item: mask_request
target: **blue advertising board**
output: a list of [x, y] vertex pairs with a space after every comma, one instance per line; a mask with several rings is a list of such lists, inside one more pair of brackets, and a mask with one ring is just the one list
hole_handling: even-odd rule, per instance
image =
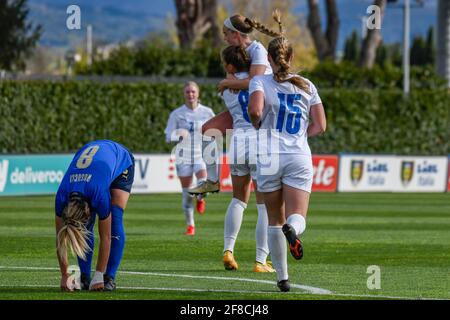
[[26, 195], [51, 194], [56, 193], [59, 185], [74, 155], [0, 155], [0, 196]]

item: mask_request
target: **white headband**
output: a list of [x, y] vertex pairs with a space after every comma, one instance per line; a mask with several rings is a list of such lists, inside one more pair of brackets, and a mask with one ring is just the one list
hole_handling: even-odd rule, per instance
[[231, 18], [227, 18], [224, 22], [224, 26], [231, 30], [239, 33], [243, 35], [247, 35], [247, 34], [240, 31], [235, 28], [232, 23], [230, 19]]

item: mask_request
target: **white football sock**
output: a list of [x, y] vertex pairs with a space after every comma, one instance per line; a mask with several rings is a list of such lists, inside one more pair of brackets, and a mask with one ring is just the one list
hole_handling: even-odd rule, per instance
[[286, 223], [291, 225], [294, 229], [295, 230], [297, 235], [300, 235], [305, 231], [306, 227], [306, 222], [304, 217], [300, 214], [294, 213], [289, 216], [286, 222]]
[[218, 150], [217, 145], [215, 141], [203, 141], [202, 146], [202, 152], [205, 163], [206, 164], [207, 178], [209, 181], [216, 182], [219, 180], [219, 161]]
[[194, 219], [194, 217], [193, 196], [188, 193], [188, 188], [182, 188], [183, 192], [182, 193], [182, 205], [185, 216], [186, 224], [188, 225], [195, 226]]
[[269, 251], [267, 240], [268, 226], [268, 219], [267, 212], [266, 208], [264, 204], [257, 204], [258, 218], [256, 226], [256, 234], [255, 232], [256, 240], [256, 261], [265, 264]]
[[268, 244], [271, 256], [272, 262], [277, 274], [278, 281], [283, 280], [288, 280], [287, 254], [287, 248], [286, 239], [282, 231], [282, 226], [268, 226]]
[[225, 218], [224, 229], [224, 251], [228, 250], [233, 252], [236, 239], [240, 229], [243, 217], [243, 213], [247, 206], [247, 204], [235, 198], [233, 198], [229, 204]]

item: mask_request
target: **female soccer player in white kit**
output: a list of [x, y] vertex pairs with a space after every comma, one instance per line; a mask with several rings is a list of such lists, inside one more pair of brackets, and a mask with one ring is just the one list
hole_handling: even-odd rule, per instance
[[[218, 90], [222, 95], [225, 89], [239, 90], [248, 90], [249, 82], [255, 75], [272, 74], [272, 70], [267, 58], [267, 51], [261, 43], [250, 38], [250, 34], [255, 30], [268, 35], [277, 36], [264, 25], [256, 21], [241, 15], [237, 14], [228, 18], [224, 21], [223, 30], [224, 40], [230, 45], [243, 47], [250, 57], [251, 63], [248, 75], [244, 78], [237, 78], [234, 74], [228, 73], [226, 78], [219, 83]], [[219, 183], [219, 169], [217, 163], [207, 164], [207, 180], [202, 182], [188, 191], [193, 194], [202, 194], [210, 192], [218, 192], [220, 188]], [[220, 129], [224, 134], [226, 129], [231, 129], [232, 120], [229, 111], [224, 111], [206, 123], [202, 129], [203, 133], [210, 129]]]
[[[228, 207], [225, 218], [224, 233], [224, 247], [223, 262], [226, 270], [237, 270], [238, 266], [233, 254], [236, 240], [242, 223], [243, 215], [250, 197], [252, 178], [256, 190], [256, 150], [257, 140], [256, 131], [251, 124], [247, 111], [248, 103], [248, 90], [242, 90], [235, 92], [226, 89], [223, 94], [222, 98], [233, 119], [233, 134], [231, 138], [229, 151], [230, 167], [233, 189], [233, 197]], [[258, 218], [256, 228], [256, 257], [253, 272], [275, 272], [272, 266], [266, 262], [269, 252], [267, 241], [267, 229], [268, 225], [267, 212], [261, 194], [256, 191]], [[237, 46], [230, 46], [222, 51], [222, 57], [224, 68], [228, 73], [233, 74], [239, 79], [247, 78], [251, 60], [244, 48]]]
[[[201, 126], [208, 120], [214, 116], [212, 109], [199, 103], [199, 87], [195, 82], [191, 81], [184, 86], [184, 94], [185, 104], [171, 112], [165, 131], [166, 138], [166, 142], [171, 143], [178, 143], [176, 157], [176, 170], [182, 186], [182, 205], [186, 220], [187, 228], [185, 235], [195, 235], [195, 228], [193, 203], [193, 196], [187, 192], [192, 183], [194, 173], [199, 181], [206, 181], [206, 166], [202, 156], [202, 145]], [[200, 194], [197, 198], [197, 210], [200, 214], [204, 213], [205, 207], [205, 201]]]
[[[289, 73], [290, 64], [293, 57], [293, 48], [283, 36], [283, 30], [279, 13], [275, 13], [273, 18], [278, 22], [280, 29], [280, 36], [271, 41], [268, 48], [269, 58], [274, 74], [254, 77], [250, 83], [249, 113], [253, 126], [259, 130], [260, 140], [262, 134], [267, 134], [268, 140], [271, 144], [267, 149], [268, 159], [276, 163], [275, 170], [269, 170], [258, 160], [258, 190], [263, 193], [264, 201], [267, 208], [269, 221], [268, 234], [268, 243], [273, 264], [277, 273], [277, 285], [281, 291], [289, 291], [286, 238], [289, 243], [291, 254], [297, 259], [301, 259], [303, 255], [303, 248], [299, 237], [304, 231], [306, 227], [306, 218], [312, 184], [313, 170], [311, 153], [306, 137], [323, 133], [326, 128], [326, 120], [323, 105], [315, 87], [309, 80], [295, 74]], [[259, 143], [260, 150], [265, 147]], [[308, 122], [311, 117], [312, 123]]]

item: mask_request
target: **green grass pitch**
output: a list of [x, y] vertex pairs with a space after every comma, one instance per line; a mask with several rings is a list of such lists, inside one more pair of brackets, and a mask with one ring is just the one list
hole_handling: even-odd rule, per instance
[[[450, 194], [314, 193], [311, 198], [307, 228], [303, 237], [305, 257], [297, 262], [288, 253], [288, 264], [291, 283], [297, 285], [288, 293], [280, 293], [276, 287], [274, 274], [257, 274], [252, 271], [255, 254], [254, 232], [257, 214], [253, 196], [247, 209], [235, 249], [235, 256], [240, 266], [238, 271], [223, 270], [222, 260], [224, 216], [231, 194], [208, 195], [205, 215], [196, 215], [197, 234], [193, 237], [183, 236], [185, 228], [180, 194], [132, 195], [124, 217], [127, 239], [124, 256], [117, 278], [118, 289], [111, 293], [95, 293], [85, 292], [63, 293], [59, 291], [59, 274], [55, 248], [53, 197], [12, 197], [0, 198], [0, 299], [162, 299], [166, 300], [246, 299], [414, 299], [425, 298], [450, 299]], [[380, 267], [380, 289], [368, 289], [367, 282], [371, 274], [366, 271], [372, 264]], [[77, 261], [71, 257], [71, 265]]]

